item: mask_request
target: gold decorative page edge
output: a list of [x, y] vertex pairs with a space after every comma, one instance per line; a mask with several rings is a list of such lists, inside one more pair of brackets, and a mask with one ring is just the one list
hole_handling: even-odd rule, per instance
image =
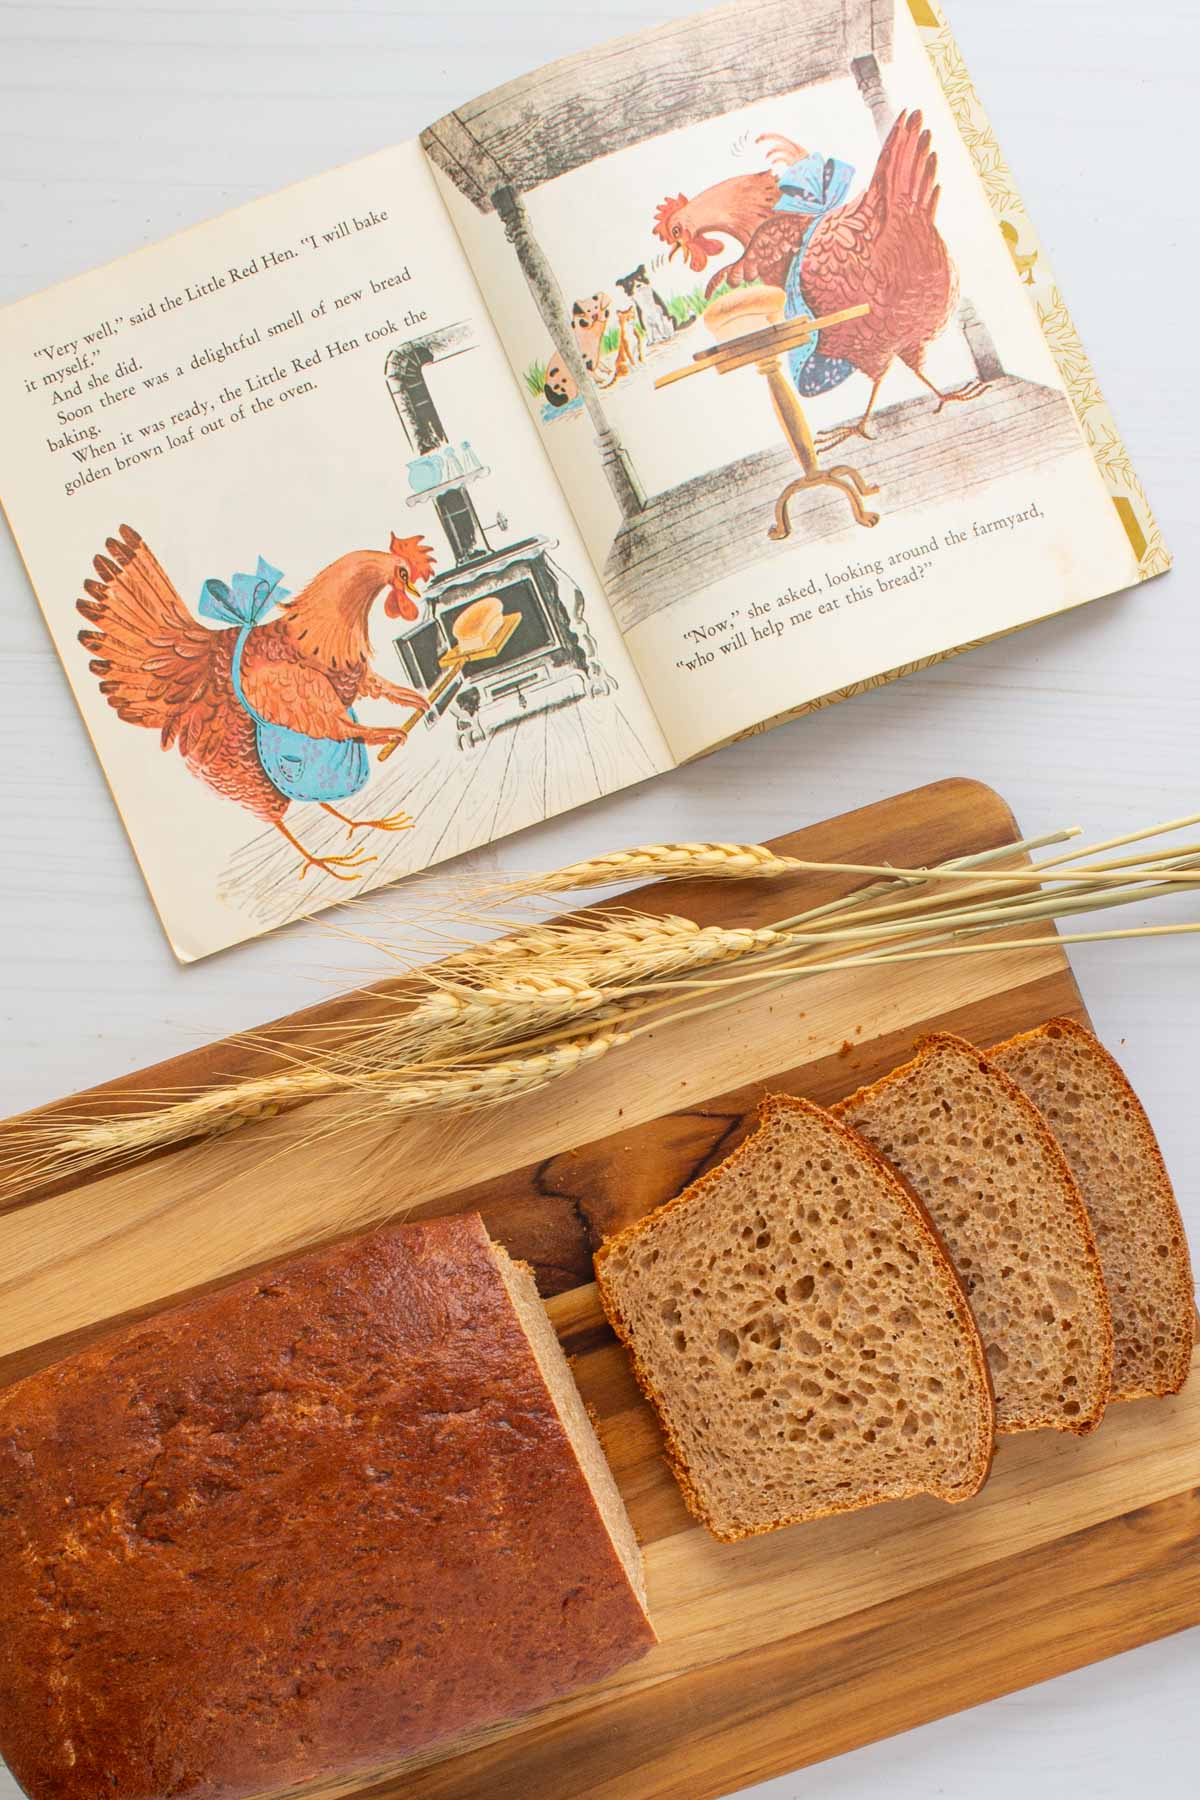
[[1027, 286], [1045, 341], [1056, 363], [1082, 431], [1137, 560], [1138, 580], [1143, 581], [1166, 571], [1173, 560], [1057, 282], [1042, 243], [1020, 195], [953, 34], [936, 0], [905, 0], [1013, 260]]

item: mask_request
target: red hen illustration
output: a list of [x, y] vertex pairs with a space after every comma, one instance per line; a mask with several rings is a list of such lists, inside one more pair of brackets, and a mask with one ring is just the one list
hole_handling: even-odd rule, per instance
[[[388, 551], [354, 550], [327, 566], [290, 600], [275, 588], [279, 575], [259, 560], [262, 594], [245, 617], [201, 601], [201, 610], [235, 623], [213, 630], [190, 612], [149, 547], [132, 527], [123, 526], [94, 560], [95, 575], [77, 606], [90, 628], [78, 633], [102, 692], [121, 720], [157, 731], [163, 749], [177, 748], [190, 770], [215, 791], [276, 828], [302, 857], [301, 876], [314, 867], [342, 880], [353, 880], [368, 861], [359, 844], [347, 856], [312, 855], [283, 822], [293, 799], [312, 799], [353, 830], [402, 830], [412, 823], [403, 812], [381, 819], [352, 819], [331, 803], [366, 784], [366, 746], [404, 743], [405, 729], [359, 724], [351, 710], [357, 698], [377, 699], [425, 712], [429, 705], [421, 693], [385, 680], [372, 670], [367, 615], [383, 589], [390, 618], [417, 619], [416, 596], [433, 572], [433, 558], [421, 537], [392, 538]], [[309, 752], [309, 785], [289, 773], [293, 766], [302, 772]], [[314, 786], [313, 768], [324, 755], [323, 786]], [[260, 612], [277, 603], [279, 615], [258, 623]], [[345, 773], [345, 755], [357, 758], [350, 778]], [[229, 592], [222, 583], [208, 582], [205, 591]]]
[[[828, 210], [788, 189], [788, 172], [809, 154], [786, 138], [773, 135], [758, 139], [777, 168], [723, 181], [688, 199], [682, 195], [661, 203], [653, 226], [657, 236], [699, 272], [734, 239], [743, 254], [710, 277], [706, 291], [710, 297], [723, 281], [735, 287], [757, 280], [785, 289], [799, 255], [798, 288], [813, 318], [823, 316], [866, 302], [870, 313], [821, 332], [818, 345], [823, 367], [842, 362], [864, 373], [873, 385], [861, 420], [823, 435], [823, 448], [855, 435], [871, 438], [870, 422], [886, 373], [898, 359], [937, 397], [939, 410], [950, 401], [970, 400], [987, 386], [977, 379], [956, 392], [944, 393], [924, 373], [924, 355], [952, 318], [958, 295], [957, 272], [935, 221], [939, 203], [938, 162], [920, 111], [900, 113], [883, 147], [868, 187], [856, 198]], [[842, 377], [835, 374], [821, 385], [829, 387]]]

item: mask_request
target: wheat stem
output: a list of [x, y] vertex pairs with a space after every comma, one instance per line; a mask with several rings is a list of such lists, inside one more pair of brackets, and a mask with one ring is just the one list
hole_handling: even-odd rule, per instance
[[[957, 868], [948, 865], [914, 868], [885, 864], [816, 860], [780, 855], [761, 845], [679, 843], [642, 846], [588, 860], [545, 875], [533, 876], [509, 885], [507, 891], [528, 895], [618, 884], [655, 875], [667, 880], [696, 879], [772, 879], [787, 875], [869, 875], [908, 885], [960, 879], [1004, 882], [1013, 885], [1032, 879], [1072, 882], [1087, 874], [1102, 882], [1120, 877], [1091, 869], [1060, 870], [1061, 864], [1080, 862], [1087, 850], [1005, 875], [970, 870], [965, 861]], [[1181, 821], [1141, 835], [1150, 836], [1175, 829], [1191, 821]], [[1133, 836], [1092, 847], [1099, 851], [1137, 838]]]
[[1066, 863], [1087, 860], [1127, 846], [1134, 843], [1140, 843], [1159, 837], [1172, 835], [1200, 824], [1200, 812], [1110, 838], [1054, 859], [1046, 866], [1059, 866]]
[[[1132, 904], [1165, 891], [1155, 884], [1128, 885], [1116, 890], [1074, 892], [1062, 898], [1040, 894], [998, 900], [987, 906], [936, 912], [931, 920], [940, 929], [978, 924], [986, 929], [1012, 918], [1034, 918], [1051, 919], [1076, 913]], [[860, 923], [855, 918], [851, 924], [841, 929], [821, 924], [809, 932], [787, 932], [793, 942], [819, 942], [826, 939], [853, 938], [869, 941], [896, 934], [896, 922]], [[1184, 888], [1166, 890], [1188, 892], [1200, 888], [1200, 878], [1193, 875]], [[869, 920], [874, 915], [869, 911], [863, 916]]]
[[[855, 890], [849, 894], [774, 923], [774, 929], [784, 931], [820, 918], [851, 911], [857, 912], [863, 902], [893, 893], [899, 887], [907, 891], [907, 884], [884, 879]], [[971, 856], [949, 860], [936, 866], [940, 869], [957, 870], [987, 866], [1005, 859], [1063, 842], [1079, 834], [1079, 828], [1069, 828], [1038, 837], [1015, 841]]]
[[[921, 950], [905, 950], [800, 963], [790, 970], [775, 969], [762, 971], [763, 984], [760, 993], [791, 985], [799, 977], [884, 964], [902, 963], [965, 955], [1052, 947], [1056, 945], [1200, 934], [1200, 921], [1170, 926], [1133, 928], [1096, 933], [1062, 934], [997, 942], [957, 944]], [[712, 1013], [743, 1001], [745, 997], [740, 991], [700, 1005], [673, 1009], [666, 1020], [659, 1019], [631, 1028], [626, 1034], [630, 1041], [665, 1024], [672, 1025]], [[756, 979], [751, 971], [737, 981]], [[734, 979], [720, 982], [722, 987], [734, 986]]]
[[[566, 921], [530, 925], [490, 942], [457, 948], [447, 959], [374, 996], [361, 1016], [303, 1027], [243, 1038], [242, 1045], [274, 1060], [269, 1071], [190, 1093], [144, 1094], [126, 1114], [16, 1120], [0, 1134], [6, 1183], [62, 1178], [236, 1126], [318, 1098], [341, 1096], [347, 1103], [317, 1127], [331, 1131], [383, 1109], [396, 1113], [484, 1108], [538, 1089], [653, 1029], [738, 1003], [748, 989], [767, 994], [810, 974], [1047, 946], [1047, 936], [996, 938], [997, 933], [1200, 888], [1200, 845], [1116, 858], [1108, 853], [1200, 823], [1200, 817], [1181, 820], [1013, 869], [1012, 860], [1063, 843], [1078, 831], [1047, 833], [917, 871], [863, 863], [824, 864], [780, 857], [760, 846], [703, 845], [651, 846], [581, 864], [548, 879], [566, 885], [630, 878], [633, 873], [734, 875], [811, 873], [879, 876], [867, 886], [763, 927], [702, 926], [692, 919], [605, 908]], [[1065, 934], [1064, 944], [1185, 935], [1200, 928], [1187, 924]]]

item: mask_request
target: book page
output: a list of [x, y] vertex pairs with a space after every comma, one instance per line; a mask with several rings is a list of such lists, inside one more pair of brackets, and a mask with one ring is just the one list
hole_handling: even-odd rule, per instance
[[515, 369], [674, 754], [682, 760], [748, 728], [1122, 587], [1166, 565], [1165, 553], [1146, 554], [1152, 526], [1106, 484], [1113, 443], [1090, 443], [1080, 427], [1096, 384], [1024, 225], [997, 218], [907, 5], [883, 0], [746, 0], [568, 60], [465, 105], [421, 136]]
[[669, 754], [419, 150], [411, 144], [301, 184], [0, 313], [0, 497], [158, 911], [178, 956], [189, 960], [576, 806], [668, 767]]

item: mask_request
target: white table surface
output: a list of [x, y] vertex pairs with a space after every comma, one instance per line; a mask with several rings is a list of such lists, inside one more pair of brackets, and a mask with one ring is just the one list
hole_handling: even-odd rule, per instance
[[[1198, 498], [1194, 113], [1200, 18], [1192, 0], [956, 0], [951, 14], [966, 55], [1179, 563], [1171, 577], [743, 745], [526, 837], [519, 865], [547, 867], [587, 849], [668, 838], [762, 838], [950, 773], [973, 774], [1002, 790], [1029, 832], [1077, 821], [1095, 838], [1196, 810], [1200, 800], [1200, 502]], [[688, 1], [444, 0], [417, 6], [374, 0], [142, 0], [0, 0], [0, 301], [16, 298], [260, 194], [410, 136], [453, 103], [552, 58], [688, 10]], [[50, 1099], [313, 1000], [320, 968], [345, 957], [308, 926], [182, 970], [168, 952], [7, 535], [0, 532], [0, 1066], [4, 1112]], [[1159, 1787], [1192, 1793], [1200, 1741], [1200, 1630], [752, 1790], [759, 1800], [927, 1800], [933, 1796], [1115, 1799], [1140, 1792], [1151, 1766]], [[1200, 943], [1169, 941], [1076, 951], [1078, 976], [1101, 1033], [1119, 1051], [1152, 1112], [1200, 1249], [1196, 1076], [1200, 1053]], [[0, 1768], [0, 1800], [18, 1792]]]

